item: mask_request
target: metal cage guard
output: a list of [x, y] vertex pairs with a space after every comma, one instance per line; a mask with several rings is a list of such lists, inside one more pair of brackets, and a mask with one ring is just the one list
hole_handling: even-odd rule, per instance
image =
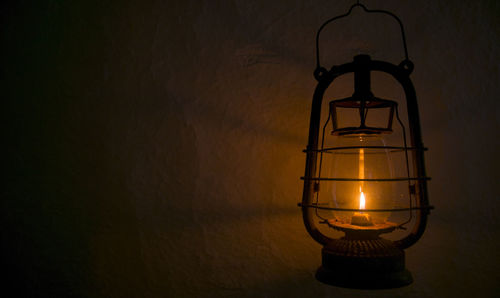
[[333, 82], [337, 78], [345, 74], [360, 71], [379, 71], [387, 73], [396, 79], [403, 87], [407, 103], [407, 107], [411, 146], [418, 150], [411, 150], [413, 157], [414, 172], [419, 179], [415, 179], [416, 198], [416, 205], [414, 209], [417, 215], [415, 225], [407, 236], [394, 242], [399, 248], [403, 249], [411, 246], [421, 237], [425, 229], [430, 208], [428, 203], [426, 177], [423, 152], [425, 149], [422, 142], [417, 102], [415, 90], [409, 77], [414, 65], [408, 60], [404, 60], [399, 66], [386, 62], [366, 59], [361, 63], [357, 61], [333, 67], [330, 71], [315, 71], [315, 76], [318, 81], [313, 97], [310, 121], [310, 128], [307, 148], [306, 167], [305, 171], [303, 196], [301, 205], [305, 227], [314, 240], [324, 245], [336, 240], [327, 236], [320, 232], [314, 219], [315, 215], [313, 207], [312, 209], [314, 195], [317, 191], [314, 186], [317, 163], [318, 147], [318, 142], [320, 130], [321, 107], [325, 91]]

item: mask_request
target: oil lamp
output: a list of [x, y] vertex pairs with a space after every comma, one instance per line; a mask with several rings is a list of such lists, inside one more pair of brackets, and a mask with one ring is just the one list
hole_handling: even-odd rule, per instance
[[[305, 171], [304, 180], [303, 199], [299, 205], [302, 209], [305, 227], [314, 240], [322, 244], [322, 264], [315, 275], [317, 279], [328, 284], [353, 288], [391, 288], [407, 285], [412, 282], [412, 276], [405, 266], [405, 249], [417, 242], [425, 230], [427, 217], [432, 206], [428, 204], [424, 158], [417, 103], [415, 90], [409, 77], [414, 67], [408, 56], [403, 26], [399, 18], [390, 12], [381, 10], [370, 10], [358, 2], [352, 6], [347, 13], [328, 20], [318, 30], [316, 38], [316, 49], [317, 67], [313, 75], [318, 82], [313, 97]], [[373, 60], [367, 55], [356, 55], [352, 62], [332, 67], [329, 71], [320, 65], [319, 40], [321, 31], [327, 24], [349, 15], [355, 7], [361, 7], [366, 13], [379, 13], [391, 16], [398, 21], [401, 29], [405, 58], [399, 65]], [[376, 72], [387, 74], [403, 87], [407, 117], [400, 117], [400, 101], [380, 98], [371, 92], [371, 75]], [[327, 120], [321, 125], [321, 109], [325, 92], [336, 79], [347, 74], [354, 74], [354, 91], [351, 97], [330, 100]]]

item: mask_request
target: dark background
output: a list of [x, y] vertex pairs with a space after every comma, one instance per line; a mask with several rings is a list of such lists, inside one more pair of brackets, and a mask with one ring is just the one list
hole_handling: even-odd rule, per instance
[[[367, 292], [325, 286], [313, 278], [320, 261], [320, 247], [306, 233], [297, 203], [301, 198], [304, 157], [312, 93], [316, 83], [313, 77], [315, 31], [325, 19], [345, 12], [354, 1], [185, 1], [15, 1], [1, 4], [1, 90], [3, 142], [2, 233], [3, 292], [14, 290], [15, 296], [50, 297], [328, 297], [348, 296], [405, 297], [497, 296], [500, 291], [499, 278], [500, 225], [498, 136], [500, 112], [499, 101], [500, 8], [497, 1], [361, 1], [370, 8], [387, 9], [401, 17], [406, 29], [410, 57], [416, 66], [412, 78], [418, 94], [426, 156], [431, 204], [436, 205], [423, 238], [407, 251], [407, 267], [413, 272], [414, 284], [401, 289]], [[367, 16], [358, 11], [351, 18], [326, 29], [321, 49], [325, 66], [349, 62], [355, 53], [368, 53], [375, 59], [398, 63], [404, 58], [397, 24], [384, 17]]]

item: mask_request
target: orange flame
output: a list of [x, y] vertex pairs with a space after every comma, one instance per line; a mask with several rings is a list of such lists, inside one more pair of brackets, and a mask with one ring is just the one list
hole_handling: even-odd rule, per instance
[[359, 204], [360, 208], [359, 206], [360, 209], [365, 209], [365, 197], [363, 192], [361, 191], [360, 195]]

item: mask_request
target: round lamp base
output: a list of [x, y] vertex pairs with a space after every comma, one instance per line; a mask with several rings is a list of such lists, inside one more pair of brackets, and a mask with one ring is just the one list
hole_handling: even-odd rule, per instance
[[331, 285], [350, 288], [365, 289], [382, 289], [402, 287], [411, 284], [413, 280], [410, 272], [405, 269], [404, 251], [394, 245], [392, 241], [380, 238], [363, 240], [357, 239], [344, 239], [334, 240], [322, 249], [322, 266], [317, 270], [316, 277], [319, 281]]

